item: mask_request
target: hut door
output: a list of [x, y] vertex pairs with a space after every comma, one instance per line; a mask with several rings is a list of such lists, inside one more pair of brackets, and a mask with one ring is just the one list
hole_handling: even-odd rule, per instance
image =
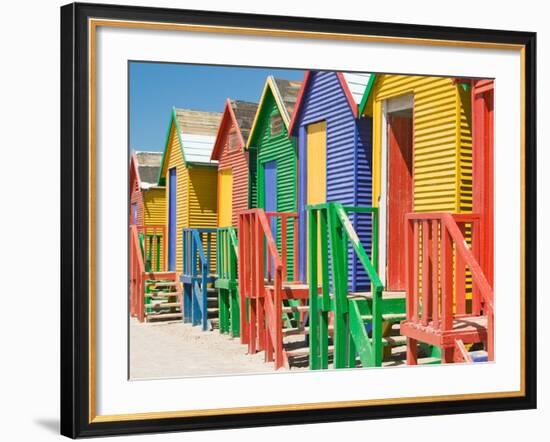
[[404, 247], [405, 241], [404, 223], [406, 214], [412, 211], [413, 206], [412, 155], [412, 143], [413, 139], [412, 124], [412, 111], [408, 109], [388, 114], [387, 123], [387, 161], [388, 165], [387, 172], [387, 219], [386, 223], [387, 233], [386, 256], [386, 290], [405, 290], [406, 286], [405, 259]]
[[[264, 167], [264, 202], [265, 212], [277, 212], [277, 177], [276, 160], [265, 162]], [[277, 242], [277, 219], [273, 217], [270, 221], [270, 225], [273, 238]], [[274, 264], [272, 261], [270, 272], [271, 275], [274, 275]], [[268, 269], [266, 267], [266, 275]], [[267, 248], [265, 253], [267, 254]]]
[[[307, 126], [307, 158], [306, 162], [307, 172], [307, 205], [326, 203], [326, 121], [313, 124]], [[318, 282], [322, 278], [321, 271], [320, 247], [318, 247]]]
[[176, 224], [176, 200], [177, 180], [176, 168], [169, 169], [169, 199], [168, 222], [168, 271], [175, 271], [176, 263], [176, 237], [177, 233]]
[[[266, 212], [277, 212], [277, 179], [276, 160], [265, 162], [264, 167], [264, 204]], [[276, 239], [276, 220], [272, 218], [271, 224], [271, 228], [274, 239]]]
[[232, 192], [233, 178], [231, 169], [227, 169], [223, 170], [220, 170], [218, 176], [219, 189], [218, 196], [218, 227], [227, 227], [232, 225]]

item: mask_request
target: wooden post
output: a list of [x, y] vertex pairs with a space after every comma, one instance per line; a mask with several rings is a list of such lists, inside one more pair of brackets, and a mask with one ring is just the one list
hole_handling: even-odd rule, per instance
[[309, 293], [309, 322], [310, 332], [309, 336], [310, 352], [309, 357], [310, 369], [316, 370], [321, 368], [320, 353], [319, 330], [319, 314], [317, 286], [317, 233], [317, 211], [309, 208], [307, 210], [308, 254], [309, 258], [308, 267]]
[[453, 250], [451, 238], [444, 221], [442, 221], [441, 226], [441, 276], [442, 298], [442, 329], [445, 331], [452, 329], [453, 318], [453, 314], [452, 310], [453, 306]]
[[439, 301], [439, 268], [440, 270], [439, 261], [439, 221], [435, 219], [431, 221], [432, 231], [431, 235], [432, 237], [432, 250], [431, 252], [432, 256], [431, 260], [432, 270], [432, 322], [433, 326], [435, 329], [439, 328], [439, 314], [440, 310]]

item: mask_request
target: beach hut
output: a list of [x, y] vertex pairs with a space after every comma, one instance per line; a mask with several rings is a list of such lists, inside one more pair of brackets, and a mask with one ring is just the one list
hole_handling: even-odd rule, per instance
[[380, 209], [380, 246], [379, 263], [380, 277], [388, 290], [406, 290], [406, 277], [403, 222], [407, 213], [424, 212], [468, 213], [472, 211], [472, 151], [471, 94], [467, 84], [461, 84], [452, 78], [402, 75], [377, 75], [369, 94], [364, 96], [360, 109], [361, 115], [373, 118], [373, 187], [372, 204]]
[[480, 204], [474, 200], [473, 167], [472, 158], [482, 158], [489, 163], [493, 159], [473, 151], [472, 136], [472, 82], [468, 79], [423, 76], [377, 75], [369, 95], [365, 95], [360, 108], [360, 114], [373, 117], [373, 205], [380, 208], [379, 271], [386, 290], [404, 292], [407, 297], [407, 319], [401, 323], [401, 333], [408, 338], [408, 363], [417, 364], [417, 342], [427, 343], [442, 349], [442, 361], [451, 362], [460, 354], [468, 361], [465, 344], [484, 342], [491, 358], [492, 315], [492, 288], [486, 275], [478, 271], [481, 251], [491, 254], [481, 234], [480, 217], [471, 210]]
[[167, 254], [168, 270], [175, 271], [179, 274], [183, 272], [183, 248], [182, 229], [187, 228], [215, 228], [217, 224], [217, 162], [212, 160], [211, 156], [217, 131], [221, 120], [221, 113], [172, 108], [171, 116], [159, 176], [159, 185], [165, 185], [167, 194], [166, 215], [168, 230]]
[[218, 198], [217, 203], [218, 227], [238, 226], [238, 212], [249, 208], [249, 151], [244, 150], [258, 106], [256, 103], [227, 99], [221, 121], [212, 151], [211, 160], [218, 163]]
[[[307, 205], [331, 202], [338, 202], [348, 206], [370, 206], [372, 195], [371, 151], [372, 147], [372, 118], [358, 118], [358, 109], [366, 90], [372, 86], [374, 76], [367, 73], [348, 73], [324, 71], [306, 71], [298, 97], [295, 111], [290, 124], [289, 133], [298, 140], [298, 205], [300, 238], [306, 238], [307, 213], [306, 209]], [[368, 278], [351, 246], [348, 254], [349, 276], [349, 284], [352, 291], [364, 289], [368, 286]], [[370, 214], [363, 215], [351, 215], [351, 222], [362, 244], [370, 253], [371, 243], [372, 222]], [[299, 270], [301, 280], [306, 281], [306, 241], [300, 241], [299, 253], [300, 257]]]
[[[295, 212], [297, 208], [297, 154], [295, 140], [288, 138], [288, 129], [301, 85], [301, 81], [291, 81], [268, 76], [261, 97], [254, 119], [247, 143], [247, 149], [249, 153], [250, 187], [250, 207], [262, 208], [267, 212]], [[272, 220], [272, 229], [278, 245], [281, 248], [281, 220]], [[294, 249], [294, 224], [290, 223], [287, 230], [288, 236], [287, 246], [289, 251]], [[293, 278], [294, 256], [289, 252], [287, 262], [289, 280]]]
[[227, 99], [225, 105], [223, 114], [214, 145], [211, 159], [218, 162], [218, 224], [216, 245], [217, 249], [217, 278], [214, 285], [218, 289], [219, 311], [219, 330], [223, 333], [230, 333], [234, 336], [238, 336], [240, 331], [239, 318], [239, 305], [237, 289], [237, 237], [238, 213], [249, 208], [249, 152], [245, 148], [257, 107], [256, 103]]
[[147, 249], [146, 257], [146, 265], [148, 269], [157, 271], [164, 266], [165, 252], [162, 248], [163, 239], [166, 222], [166, 208], [165, 187], [157, 185], [162, 155], [162, 153], [155, 152], [134, 151], [131, 156], [130, 173], [130, 211], [129, 216], [130, 224], [138, 226], [141, 235], [142, 247]]

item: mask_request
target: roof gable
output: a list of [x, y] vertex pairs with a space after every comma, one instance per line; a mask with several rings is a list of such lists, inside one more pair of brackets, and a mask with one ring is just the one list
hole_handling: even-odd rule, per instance
[[[358, 73], [336, 72], [336, 74], [353, 113], [356, 118], [360, 114], [358, 110], [366, 90], [370, 91], [371, 85], [374, 79], [374, 74], [366, 73]], [[291, 121], [289, 127], [289, 134], [294, 133], [296, 124], [305, 95], [313, 73], [317, 71], [306, 71], [297, 99], [296, 107]]]
[[301, 85], [301, 81], [276, 79], [272, 76], [268, 76], [260, 100], [246, 145], [248, 149], [254, 140], [258, 135], [259, 120], [264, 110], [268, 96], [272, 96], [276, 104], [286, 128], [288, 129], [292, 115], [293, 115]]
[[173, 130], [179, 141], [183, 161], [186, 166], [191, 163], [211, 165], [216, 165], [211, 159], [212, 149], [223, 113], [198, 111], [189, 109], [178, 109], [173, 106], [172, 110], [161, 163], [159, 178], [159, 184], [162, 184], [166, 171], [166, 162], [170, 141], [170, 136]]
[[225, 103], [223, 115], [221, 120], [212, 152], [211, 160], [220, 160], [223, 150], [228, 132], [232, 126], [235, 126], [243, 148], [246, 144], [258, 106], [257, 104], [238, 100], [232, 100], [228, 98]]
[[133, 155], [136, 168], [137, 176], [140, 188], [145, 189], [157, 185], [162, 157], [162, 153], [158, 152], [135, 151]]

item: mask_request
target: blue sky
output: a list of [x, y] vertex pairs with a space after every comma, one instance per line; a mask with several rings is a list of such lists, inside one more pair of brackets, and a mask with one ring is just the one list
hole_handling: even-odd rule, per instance
[[254, 68], [246, 67], [230, 67], [159, 63], [130, 62], [130, 73], [129, 81], [130, 139], [130, 148], [136, 150], [163, 151], [172, 106], [207, 111], [223, 111], [224, 103], [227, 97], [258, 103], [267, 75], [292, 80], [302, 80], [305, 71], [299, 70]]

